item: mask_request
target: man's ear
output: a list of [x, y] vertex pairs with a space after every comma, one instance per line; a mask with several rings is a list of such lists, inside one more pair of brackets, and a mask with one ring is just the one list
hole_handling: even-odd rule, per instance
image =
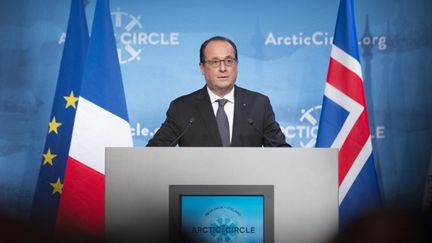
[[204, 64], [203, 63], [199, 63], [199, 66], [202, 73], [204, 76]]

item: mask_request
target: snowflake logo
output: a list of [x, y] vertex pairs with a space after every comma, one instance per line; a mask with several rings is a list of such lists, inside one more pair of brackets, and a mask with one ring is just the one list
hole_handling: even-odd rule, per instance
[[233, 229], [237, 227], [237, 226], [230, 217], [222, 216], [218, 218], [217, 218], [213, 224], [210, 226], [214, 229], [220, 229], [218, 230], [213, 230], [211, 233], [212, 237], [218, 241], [219, 242], [229, 242], [239, 233], [235, 233]]

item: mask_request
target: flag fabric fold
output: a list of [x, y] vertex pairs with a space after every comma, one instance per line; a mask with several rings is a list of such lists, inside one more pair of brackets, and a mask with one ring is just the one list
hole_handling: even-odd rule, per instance
[[380, 198], [373, 156], [370, 130], [368, 120], [362, 75], [355, 24], [353, 0], [341, 0], [340, 3], [325, 88], [319, 125], [316, 147], [339, 148], [339, 224], [341, 228], [357, 217], [370, 210], [377, 209], [380, 205]]
[[124, 91], [108, 0], [98, 0], [96, 6], [88, 52], [83, 75], [82, 83], [72, 136], [70, 148], [65, 175], [63, 193], [60, 199], [56, 227], [57, 232], [72, 231], [99, 236], [103, 236], [104, 230], [104, 203], [105, 147], [132, 147], [132, 140]]
[[80, 91], [84, 65], [87, 53], [89, 37], [84, 8], [82, 0], [72, 0], [63, 52], [51, 114], [49, 119], [47, 136], [42, 157], [38, 180], [36, 185], [30, 217], [31, 222], [47, 232], [51, 232], [54, 230], [59, 200], [62, 194], [64, 176], [76, 111], [78, 98]]

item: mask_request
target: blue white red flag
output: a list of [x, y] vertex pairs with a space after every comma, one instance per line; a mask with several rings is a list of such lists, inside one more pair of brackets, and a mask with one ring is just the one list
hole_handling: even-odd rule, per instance
[[34, 196], [30, 218], [33, 223], [42, 229], [47, 232], [53, 232], [55, 225], [59, 201], [62, 194], [64, 175], [69, 151], [72, 132], [77, 106], [78, 97], [80, 92], [82, 78], [84, 65], [87, 53], [89, 37], [84, 8], [82, 0], [72, 0], [63, 52], [57, 84], [50, 118], [49, 119], [47, 136], [45, 144], [37, 183]]
[[63, 192], [60, 200], [57, 218], [57, 230], [61, 232], [65, 230], [89, 234], [102, 237], [104, 233], [104, 188], [105, 166], [105, 147], [129, 147], [133, 146], [119, 62], [108, 0], [97, 0], [91, 35], [81, 88], [65, 175]]
[[318, 132], [316, 147], [339, 148], [339, 220], [342, 228], [355, 218], [370, 210], [378, 207], [380, 203], [380, 198], [372, 150], [371, 137], [366, 106], [356, 31], [353, 4], [353, 0], [341, 0], [339, 8], [326, 83]]

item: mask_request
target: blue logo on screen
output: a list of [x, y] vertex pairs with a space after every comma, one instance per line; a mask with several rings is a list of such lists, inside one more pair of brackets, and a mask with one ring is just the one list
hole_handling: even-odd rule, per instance
[[263, 221], [264, 217], [263, 212], [263, 197], [247, 196], [187, 196], [182, 198], [182, 232], [198, 242], [263, 242]]
[[[193, 234], [210, 234], [216, 241], [221, 242], [228, 242], [240, 234], [255, 234], [256, 232], [255, 226], [247, 227], [249, 226], [239, 226], [235, 223], [234, 219], [228, 216], [220, 216], [215, 219], [213, 223], [209, 226], [204, 225], [198, 226], [193, 226], [191, 232]], [[225, 207], [219, 207], [216, 209], [222, 209]], [[208, 216], [208, 212], [206, 215]], [[237, 216], [241, 216], [240, 214]], [[229, 209], [232, 210], [232, 208]]]
[[238, 227], [236, 225], [231, 218], [227, 217], [219, 217], [221, 218], [217, 218], [215, 223], [213, 225], [212, 223], [212, 228], [216, 229], [215, 231], [211, 232], [211, 235], [218, 241], [227, 242], [231, 240], [236, 234], [234, 230], [234, 229]]
[[213, 229], [211, 233], [210, 233], [217, 241], [222, 242], [228, 242], [233, 239], [236, 235], [241, 234], [252, 234], [256, 233], [255, 227], [240, 227], [235, 224], [233, 220], [229, 217], [220, 217], [215, 220], [215, 222], [211, 226]]

